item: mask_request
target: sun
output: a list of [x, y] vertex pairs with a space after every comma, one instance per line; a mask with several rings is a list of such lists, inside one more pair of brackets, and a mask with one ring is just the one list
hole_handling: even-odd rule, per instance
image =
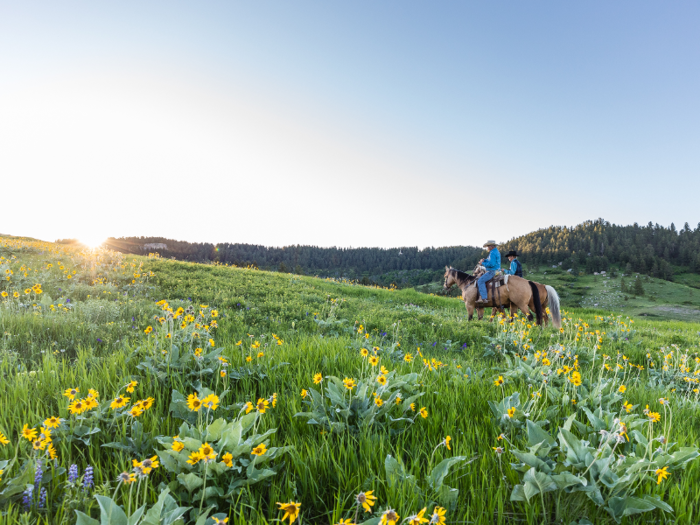
[[94, 249], [99, 247], [107, 240], [103, 237], [94, 235], [86, 235], [79, 238], [79, 242], [89, 248]]

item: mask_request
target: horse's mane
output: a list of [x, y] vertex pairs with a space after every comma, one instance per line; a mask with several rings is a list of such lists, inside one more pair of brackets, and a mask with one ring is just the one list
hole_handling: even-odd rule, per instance
[[464, 281], [468, 282], [473, 279], [471, 275], [456, 269], [450, 267], [450, 271], [454, 273], [459, 281], [466, 282]]

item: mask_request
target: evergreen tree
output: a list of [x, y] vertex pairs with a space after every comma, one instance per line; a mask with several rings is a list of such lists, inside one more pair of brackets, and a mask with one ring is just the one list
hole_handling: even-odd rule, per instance
[[643, 287], [641, 278], [638, 275], [635, 281], [635, 282], [633, 290], [634, 295], [639, 296], [643, 296], [645, 292]]

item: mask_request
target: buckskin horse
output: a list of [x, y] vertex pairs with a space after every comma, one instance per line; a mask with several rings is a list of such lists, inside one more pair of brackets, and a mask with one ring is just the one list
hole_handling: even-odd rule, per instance
[[[529, 320], [533, 320], [533, 310], [536, 316], [538, 325], [549, 322], [547, 316], [543, 311], [543, 307], [548, 303], [554, 326], [560, 329], [561, 325], [560, 303], [558, 295], [553, 287], [534, 282], [515, 276], [508, 276], [508, 280], [495, 287], [491, 281], [487, 282], [488, 302], [484, 305], [480, 305], [477, 309], [478, 320], [483, 319], [483, 307], [489, 307], [502, 309], [509, 307], [512, 319], [518, 307]], [[478, 294], [476, 281], [482, 272], [478, 266], [472, 275], [446, 266], [444, 289], [448, 290], [451, 286], [456, 284], [462, 291], [462, 295], [468, 315], [468, 320], [472, 320]]]

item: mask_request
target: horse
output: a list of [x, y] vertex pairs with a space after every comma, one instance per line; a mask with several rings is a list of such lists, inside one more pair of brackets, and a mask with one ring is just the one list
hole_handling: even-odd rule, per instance
[[[560, 304], [558, 295], [552, 286], [546, 286], [515, 276], [509, 276], [507, 284], [497, 289], [496, 297], [493, 297], [493, 291], [488, 291], [487, 304], [476, 307], [479, 320], [483, 319], [483, 307], [501, 308], [510, 307], [511, 321], [518, 307], [529, 320], [533, 320], [532, 312], [535, 312], [538, 325], [549, 322], [547, 316], [543, 314], [543, 308], [548, 302], [554, 326], [561, 328]], [[485, 270], [478, 265], [472, 275], [446, 266], [444, 289], [448, 290], [455, 283], [462, 291], [462, 295], [468, 314], [468, 320], [472, 320], [478, 292], [476, 284], [476, 280]]]

